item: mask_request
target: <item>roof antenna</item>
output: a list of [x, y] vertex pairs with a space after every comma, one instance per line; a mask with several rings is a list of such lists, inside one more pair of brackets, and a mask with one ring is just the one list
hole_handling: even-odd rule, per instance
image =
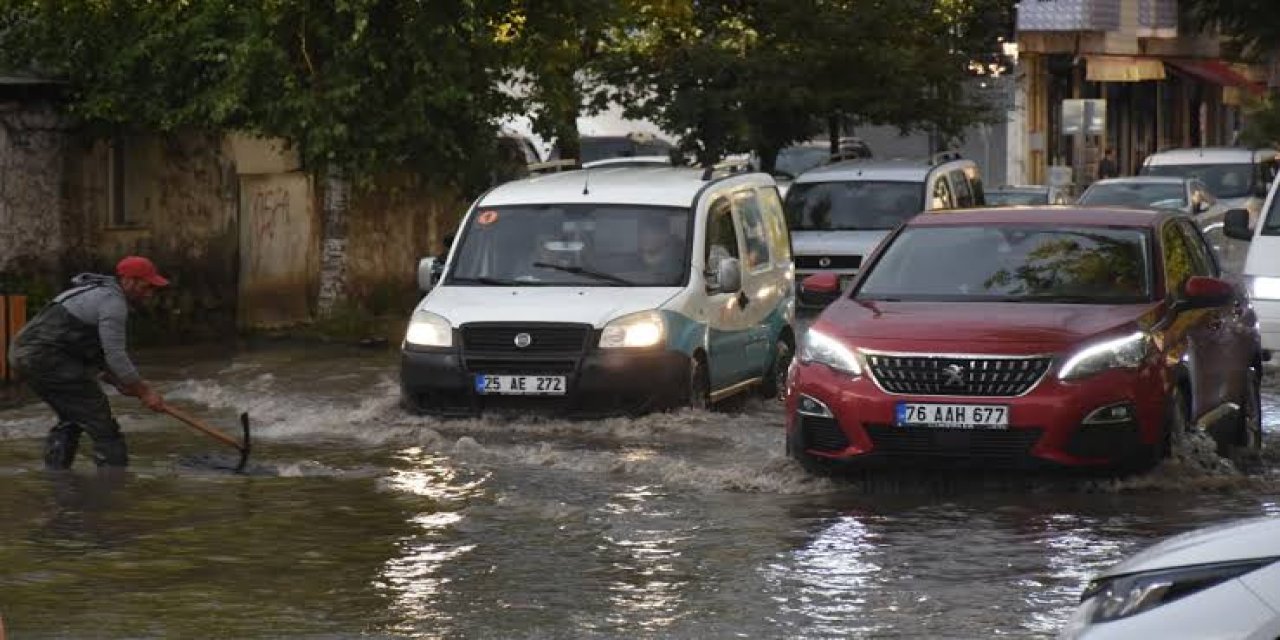
[[589, 187], [590, 169], [586, 168], [584, 171], [584, 185], [582, 195], [590, 195], [589, 191]]

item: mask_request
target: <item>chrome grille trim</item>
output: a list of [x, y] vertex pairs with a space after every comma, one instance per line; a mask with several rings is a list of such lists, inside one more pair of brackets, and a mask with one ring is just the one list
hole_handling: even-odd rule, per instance
[[[858, 350], [868, 375], [882, 392], [892, 395], [966, 398], [983, 397], [1021, 397], [1033, 391], [1053, 368], [1053, 356], [1049, 354], [1013, 355], [999, 354], [953, 354], [898, 352], [871, 350]], [[963, 384], [955, 384], [951, 367], [958, 367]]]

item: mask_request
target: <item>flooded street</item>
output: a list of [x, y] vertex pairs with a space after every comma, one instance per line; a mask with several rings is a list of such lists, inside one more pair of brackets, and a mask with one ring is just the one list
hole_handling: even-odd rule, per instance
[[171, 402], [234, 434], [239, 410], [253, 417], [255, 445], [247, 476], [235, 476], [212, 467], [236, 461], [233, 453], [171, 418], [148, 412], [131, 399], [112, 399], [131, 446], [131, 473], [113, 482], [94, 474], [85, 441], [74, 473], [53, 475], [40, 469], [39, 444], [52, 419], [43, 406], [29, 403], [0, 412], [0, 612], [12, 638], [169, 637], [659, 638], [1052, 637], [1070, 613], [1088, 576], [1137, 549], [1170, 534], [1231, 518], [1280, 512], [1280, 381], [1269, 375], [1264, 396], [1267, 447], [1260, 465], [1243, 473], [1191, 453], [1144, 476], [1125, 480], [907, 472], [836, 481], [812, 478], [784, 456], [781, 410], [773, 403], [753, 400], [717, 413], [694, 412], [588, 422], [500, 419], [445, 421], [409, 416], [398, 408], [397, 357], [392, 351], [274, 345], [231, 355], [191, 350], [141, 353], [138, 360]]

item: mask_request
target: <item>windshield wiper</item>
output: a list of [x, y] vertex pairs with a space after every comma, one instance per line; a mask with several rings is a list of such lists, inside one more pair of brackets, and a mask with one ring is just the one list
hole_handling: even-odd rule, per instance
[[581, 267], [560, 265], [543, 262], [535, 262], [530, 266], [555, 270], [578, 275], [583, 275], [600, 280], [606, 281], [625, 286], [636, 286], [636, 283], [624, 278], [615, 275], [588, 269]]
[[524, 283], [514, 281], [488, 277], [478, 277], [456, 276], [450, 279], [450, 283], [471, 284], [480, 284], [490, 286], [519, 286]]

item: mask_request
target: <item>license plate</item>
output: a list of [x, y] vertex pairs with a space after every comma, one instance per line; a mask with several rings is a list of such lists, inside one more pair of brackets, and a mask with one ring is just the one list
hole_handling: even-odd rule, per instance
[[917, 426], [965, 429], [1006, 429], [1008, 425], [1008, 407], [1001, 405], [937, 404], [915, 403], [898, 403], [896, 414], [896, 425], [901, 426]]
[[562, 376], [504, 375], [481, 375], [474, 376], [475, 392], [483, 394], [518, 395], [564, 395], [566, 391], [566, 378]]

